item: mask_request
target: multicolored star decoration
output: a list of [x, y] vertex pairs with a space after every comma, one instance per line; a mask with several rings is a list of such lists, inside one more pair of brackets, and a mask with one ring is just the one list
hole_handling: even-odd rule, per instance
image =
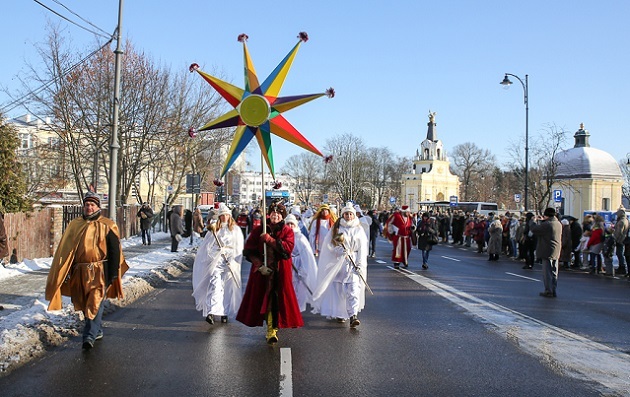
[[[271, 133], [322, 157], [324, 155], [313, 145], [295, 128], [284, 117], [282, 113], [325, 95], [332, 99], [335, 93], [333, 88], [329, 88], [323, 93], [280, 97], [279, 94], [301, 44], [309, 39], [306, 32], [300, 32], [298, 36], [299, 41], [266, 79], [260, 84], [246, 44], [248, 37], [245, 33], [238, 36], [238, 41], [243, 43], [244, 55], [245, 88], [242, 89], [199, 70], [199, 65], [193, 63], [189, 69], [191, 73], [196, 71], [226, 100], [235, 108], [202, 126], [198, 131], [204, 131], [228, 127], [237, 127], [234, 137], [221, 173], [221, 178], [225, 175], [240, 154], [255, 136], [270, 172], [274, 177], [274, 169]], [[196, 132], [192, 128], [189, 132], [191, 138], [196, 136]]]

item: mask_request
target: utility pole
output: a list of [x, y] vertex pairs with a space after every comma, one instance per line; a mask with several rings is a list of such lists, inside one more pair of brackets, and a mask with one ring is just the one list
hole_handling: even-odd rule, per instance
[[109, 211], [109, 218], [116, 222], [116, 207], [117, 193], [118, 171], [118, 150], [120, 147], [118, 141], [118, 120], [120, 101], [121, 60], [122, 52], [121, 48], [122, 14], [124, 0], [119, 0], [118, 24], [116, 31], [116, 38], [117, 44], [115, 52], [115, 77], [114, 88], [113, 111], [113, 122], [110, 149], [110, 179], [108, 203]]

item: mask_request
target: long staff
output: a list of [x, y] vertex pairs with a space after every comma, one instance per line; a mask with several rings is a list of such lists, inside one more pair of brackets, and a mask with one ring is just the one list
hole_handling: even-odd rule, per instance
[[236, 284], [240, 290], [241, 286], [232, 269], [230, 265], [230, 262], [223, 252], [222, 253], [223, 246], [220, 241], [213, 226], [211, 226], [210, 229], [211, 230], [216, 242], [220, 249], [220, 254], [222, 258], [226, 261], [226, 265], [228, 268]]
[[312, 291], [307, 284], [303, 277], [303, 276], [300, 275], [298, 270], [292, 262], [293, 271], [294, 270], [297, 276], [299, 282], [300, 281], [301, 281], [311, 295], [313, 295], [313, 293]]
[[350, 254], [343, 241], [341, 241], [341, 246], [342, 246], [344, 250], [346, 255], [350, 261], [358, 275], [363, 282], [370, 293], [370, 294], [374, 295], [374, 294], [361, 272], [359, 267], [356, 264], [354, 260]]

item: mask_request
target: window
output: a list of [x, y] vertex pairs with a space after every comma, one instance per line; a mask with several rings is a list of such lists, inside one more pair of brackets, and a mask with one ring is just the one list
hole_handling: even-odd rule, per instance
[[28, 149], [32, 147], [32, 144], [31, 135], [27, 133], [20, 133], [19, 136], [20, 142], [21, 140], [20, 147], [22, 149]]
[[610, 198], [602, 198], [602, 210], [605, 211], [610, 211]]

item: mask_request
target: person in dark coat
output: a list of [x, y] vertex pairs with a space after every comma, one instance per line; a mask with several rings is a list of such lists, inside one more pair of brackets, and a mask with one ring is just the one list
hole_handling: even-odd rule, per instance
[[523, 246], [525, 259], [525, 263], [526, 262], [522, 269], [533, 269], [535, 257], [534, 258], [535, 253], [537, 240], [533, 233], [531, 232], [530, 223], [533, 219], [535, 215], [531, 212], [526, 213], [525, 228], [523, 234], [523, 239], [524, 241]]
[[543, 215], [529, 221], [529, 229], [537, 237], [537, 256], [542, 259], [544, 291], [539, 294], [544, 297], [556, 297], [558, 270], [558, 261], [561, 249], [561, 245], [562, 227], [556, 216], [556, 212], [554, 208], [546, 208]]
[[184, 234], [184, 230], [182, 222], [182, 218], [183, 208], [181, 205], [174, 205], [171, 212], [169, 223], [171, 238], [171, 252], [177, 252], [179, 243], [182, 239], [182, 235]]
[[580, 243], [583, 233], [582, 227], [581, 226], [577, 219], [573, 217], [568, 218], [570, 225], [571, 237], [573, 257], [573, 263], [570, 268], [581, 268], [581, 260], [582, 254], [580, 250]]
[[0, 263], [5, 266], [4, 262], [4, 258], [9, 255], [8, 240], [4, 223], [4, 214], [0, 211]]
[[140, 219], [140, 223], [142, 236], [142, 241], [143, 245], [151, 245], [151, 232], [152, 220], [154, 216], [154, 213], [148, 202], [144, 202], [141, 207], [137, 214]]
[[417, 234], [418, 248], [422, 253], [423, 262], [422, 267], [424, 270], [428, 269], [428, 264], [429, 254], [433, 245], [437, 243], [438, 235], [438, 230], [435, 228], [433, 223], [430, 219], [429, 215], [426, 211], [422, 216], [416, 227], [415, 233]]
[[376, 241], [378, 236], [382, 234], [382, 226], [378, 219], [375, 215], [373, 210], [368, 210], [368, 216], [372, 217], [372, 222], [370, 225], [370, 231], [369, 252], [369, 256], [374, 259], [375, 255]]
[[561, 220], [562, 230], [562, 235], [561, 240], [562, 244], [561, 248], [561, 252], [559, 260], [564, 268], [569, 268], [570, 263], [571, 259], [572, 249], [572, 242], [571, 237], [570, 222], [566, 219]]

